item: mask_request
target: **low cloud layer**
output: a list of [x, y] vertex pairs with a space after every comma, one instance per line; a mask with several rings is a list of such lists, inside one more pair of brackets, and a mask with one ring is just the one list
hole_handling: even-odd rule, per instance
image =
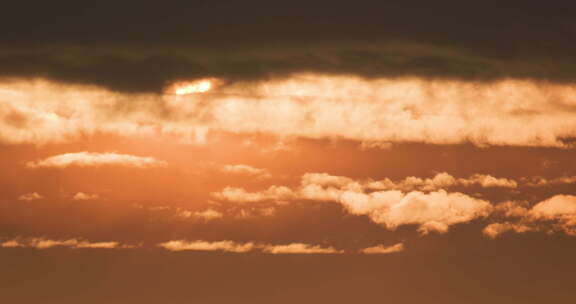
[[95, 87], [66, 85], [43, 81], [13, 81], [0, 83], [0, 142], [17, 144], [26, 143], [39, 144], [74, 141], [82, 137], [101, 133], [122, 136], [177, 136], [183, 142], [205, 142], [210, 132], [224, 132], [245, 134], [260, 133], [283, 137], [298, 137], [318, 139], [347, 139], [369, 144], [416, 142], [443, 144], [473, 143], [480, 146], [493, 145], [566, 147], [569, 139], [576, 136], [576, 104], [573, 99], [576, 89], [571, 85], [545, 83], [521, 80], [504, 80], [491, 84], [458, 81], [430, 80], [415, 78], [366, 79], [350, 76], [336, 76], [321, 74], [300, 74], [289, 78], [218, 86], [205, 93], [179, 96], [154, 94], [136, 95], [117, 93]]
[[56, 168], [61, 169], [69, 167], [89, 167], [112, 166], [130, 167], [143, 169], [157, 167], [166, 165], [166, 162], [157, 160], [151, 157], [143, 157], [131, 155], [114, 153], [100, 153], [79, 152], [75, 153], [69, 153], [52, 156], [45, 159], [26, 163], [26, 167], [31, 169], [42, 168]]

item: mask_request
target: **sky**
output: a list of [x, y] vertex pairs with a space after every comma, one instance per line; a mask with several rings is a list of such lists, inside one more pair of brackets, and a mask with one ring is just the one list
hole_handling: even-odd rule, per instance
[[67, 1], [19, 2], [2, 5], [0, 37], [0, 300], [9, 303], [295, 303], [567, 303], [576, 300], [573, 284], [576, 248], [576, 29], [572, 1], [349, 1], [245, 1], [92, 2]]

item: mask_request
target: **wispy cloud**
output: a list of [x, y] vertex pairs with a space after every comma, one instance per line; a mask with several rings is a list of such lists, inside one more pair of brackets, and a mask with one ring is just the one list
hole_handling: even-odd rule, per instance
[[99, 198], [99, 195], [95, 194], [90, 194], [82, 192], [78, 192], [71, 198], [74, 200], [82, 201], [87, 200], [94, 200]]
[[263, 252], [274, 254], [334, 254], [343, 253], [343, 250], [337, 250], [332, 247], [322, 247], [318, 245], [313, 245], [301, 243], [293, 243], [285, 245], [266, 245], [262, 246]]
[[142, 168], [140, 169], [157, 167], [166, 165], [166, 162], [150, 157], [144, 157], [125, 154], [121, 154], [109, 152], [104, 153], [78, 152], [76, 153], [69, 153], [52, 156], [45, 159], [26, 163], [26, 166], [31, 169], [40, 168], [56, 168], [79, 167], [121, 166], [125, 167]]
[[118, 242], [95, 242], [79, 239], [57, 239], [35, 238], [14, 238], [16, 239], [5, 240], [0, 243], [0, 247], [5, 248], [23, 248], [46, 249], [57, 247], [65, 247], [78, 249], [85, 248], [98, 249], [96, 248], [105, 249], [132, 248], [135, 246], [121, 244]]
[[403, 243], [399, 243], [391, 246], [379, 245], [365, 248], [360, 251], [361, 252], [365, 254], [386, 254], [395, 253], [399, 252], [404, 251], [405, 248]]
[[31, 201], [43, 199], [44, 197], [36, 192], [31, 192], [33, 193], [27, 193], [19, 196], [18, 199], [18, 200], [25, 201]]
[[210, 242], [206, 241], [195, 241], [175, 240], [158, 244], [158, 246], [171, 251], [184, 251], [188, 250], [193, 251], [214, 251], [233, 252], [238, 253], [252, 251], [255, 247], [254, 243], [251, 242], [247, 243], [239, 243], [227, 240], [225, 241]]
[[337, 249], [331, 246], [325, 246], [305, 243], [273, 244], [261, 243], [253, 241], [251, 242], [217, 241], [212, 242], [199, 240], [193, 241], [179, 240], [175, 240], [158, 244], [157, 246], [170, 251], [216, 251], [238, 253], [256, 252], [276, 255], [293, 254], [342, 254], [349, 253], [372, 254], [387, 254], [400, 252], [405, 250], [403, 243], [399, 243], [391, 246], [380, 245], [348, 251]]
[[222, 167], [222, 171], [233, 174], [253, 176], [262, 179], [266, 179], [271, 177], [271, 174], [265, 169], [257, 168], [247, 165], [239, 164], [235, 164], [237, 165], [225, 165]]
[[[212, 242], [199, 240], [194, 241], [174, 240], [158, 244], [157, 246], [170, 251], [216, 251], [238, 253], [257, 252], [269, 254], [342, 254], [346, 251], [336, 249], [333, 247], [302, 243], [276, 244], [259, 243], [254, 241], [250, 242], [219, 241]], [[400, 246], [396, 245], [389, 248], [389, 253], [404, 250]], [[362, 249], [357, 252], [364, 253], [371, 253], [364, 251], [367, 249]]]

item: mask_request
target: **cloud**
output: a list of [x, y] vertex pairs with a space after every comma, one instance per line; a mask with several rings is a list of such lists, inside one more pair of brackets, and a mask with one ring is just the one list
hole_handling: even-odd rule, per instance
[[33, 193], [27, 193], [22, 195], [18, 197], [18, 200], [25, 201], [30, 201], [43, 199], [44, 197], [36, 192], [31, 192]]
[[69, 153], [52, 156], [45, 159], [33, 162], [29, 162], [25, 165], [30, 169], [41, 168], [53, 168], [82, 167], [118, 166], [138, 168], [152, 168], [166, 165], [166, 162], [157, 160], [151, 157], [143, 157], [125, 154], [111, 153], [100, 153], [79, 152], [75, 153]]
[[201, 211], [195, 211], [195, 212], [188, 210], [177, 209], [176, 212], [177, 212], [177, 216], [184, 218], [192, 218], [201, 219], [205, 221], [209, 221], [217, 219], [223, 218], [224, 214], [220, 212], [213, 209], [208, 209]]
[[196, 241], [174, 240], [158, 244], [158, 246], [171, 251], [183, 251], [187, 250], [196, 251], [219, 251], [241, 253], [250, 251], [254, 249], [254, 243], [238, 243], [231, 241], [222, 241], [214, 242], [200, 241]]
[[[511, 179], [494, 177], [490, 175], [474, 174], [466, 178], [456, 178], [445, 172], [430, 178], [408, 177], [399, 181], [385, 179], [377, 181], [369, 180], [355, 180], [348, 177], [330, 175], [325, 173], [307, 173], [302, 176], [300, 186], [292, 188], [274, 185], [262, 191], [250, 192], [242, 188], [225, 187], [222, 191], [212, 193], [213, 197], [220, 200], [242, 203], [250, 203], [266, 201], [277, 203], [298, 200], [308, 200], [340, 203], [350, 214], [368, 216], [373, 222], [383, 225], [392, 230], [404, 225], [417, 225], [419, 233], [426, 234], [431, 232], [446, 233], [452, 225], [469, 222], [475, 219], [490, 217], [501, 219], [517, 219], [518, 223], [506, 222], [493, 224], [485, 228], [484, 234], [492, 238], [509, 231], [521, 232], [542, 231], [543, 227], [538, 221], [557, 221], [556, 227], [546, 228], [550, 231], [562, 231], [568, 234], [576, 234], [576, 203], [572, 202], [572, 196], [556, 196], [531, 208], [527, 202], [508, 201], [493, 205], [487, 201], [458, 192], [450, 192], [444, 189], [457, 186], [469, 187], [474, 185], [485, 188], [497, 187], [514, 189], [520, 187], [534, 187], [529, 178], [523, 178], [518, 181]], [[553, 180], [572, 181], [565, 178], [558, 178]]]
[[77, 192], [72, 198], [74, 200], [81, 200], [79, 201], [86, 200], [92, 200], [97, 199], [100, 197], [96, 194], [89, 194], [81, 192]]
[[397, 191], [374, 192], [369, 194], [354, 192], [343, 192], [338, 201], [351, 213], [361, 215], [367, 215], [376, 223], [382, 224], [391, 230], [403, 225], [411, 224], [419, 225], [418, 230], [424, 234], [432, 232], [446, 233], [451, 225], [469, 222], [476, 218], [488, 216], [491, 211], [491, 204], [485, 200], [476, 199], [461, 193], [448, 193], [442, 189], [436, 192], [425, 193], [414, 191], [405, 194]]
[[485, 235], [491, 238], [495, 238], [502, 234], [509, 231], [519, 233], [534, 231], [543, 231], [549, 233], [561, 232], [569, 235], [576, 236], [576, 196], [570, 195], [556, 195], [538, 203], [531, 208], [527, 208], [524, 204], [512, 202], [506, 202], [495, 207], [499, 214], [507, 219], [514, 218], [516, 222], [499, 222], [488, 225], [483, 231]]
[[538, 230], [534, 227], [531, 227], [527, 225], [514, 223], [505, 222], [503, 223], [494, 223], [490, 224], [483, 229], [483, 234], [487, 236], [492, 239], [495, 239], [503, 233], [507, 232], [512, 231], [516, 233], [523, 233]]
[[147, 206], [139, 204], [133, 204], [132, 206], [139, 209], [143, 209], [149, 211], [162, 213], [170, 218], [187, 219], [199, 220], [207, 222], [214, 220], [224, 218], [224, 213], [217, 210], [212, 209], [208, 209], [197, 211], [190, 210], [177, 207], [165, 206], [159, 205], [151, 206]]
[[78, 239], [69, 239], [59, 240], [40, 238], [15, 238], [17, 239], [7, 240], [0, 243], [0, 247], [5, 248], [24, 248], [47, 249], [55, 247], [65, 247], [77, 249], [83, 248], [98, 249], [96, 248], [105, 249], [128, 248], [133, 248], [133, 246], [120, 244], [119, 242], [94, 242]]
[[388, 179], [366, 183], [365, 187], [372, 189], [384, 190], [385, 189], [395, 189], [405, 191], [419, 190], [422, 191], [431, 191], [458, 186], [466, 187], [477, 186], [485, 188], [518, 188], [518, 182], [514, 180], [505, 178], [498, 178], [490, 175], [480, 174], [475, 174], [465, 178], [457, 178], [445, 172], [436, 174], [433, 178], [423, 178], [411, 176], [406, 178], [403, 180], [394, 182]]
[[394, 245], [390, 246], [379, 245], [365, 248], [359, 251], [362, 253], [367, 254], [384, 254], [395, 253], [400, 252], [405, 250], [404, 245], [403, 243], [399, 243]]
[[344, 253], [331, 247], [322, 247], [318, 245], [314, 245], [301, 243], [292, 243], [284, 245], [261, 244], [253, 242], [240, 243], [231, 241], [221, 241], [211, 242], [198, 240], [196, 241], [175, 240], [158, 244], [158, 246], [170, 251], [218, 251], [238, 253], [254, 252], [260, 252], [272, 254], [331, 254]]
[[543, 83], [524, 80], [504, 80], [493, 83], [482, 83], [414, 78], [398, 78], [368, 79], [351, 76], [338, 76], [327, 74], [299, 74], [284, 78], [273, 78], [264, 81], [231, 83], [200, 95], [180, 96], [153, 94], [124, 94], [90, 86], [66, 85], [44, 81], [5, 81], [0, 83], [0, 142], [16, 144], [28, 143], [39, 144], [74, 141], [95, 134], [113, 134], [119, 136], [175, 136], [183, 142], [205, 143], [210, 132], [227, 132], [237, 134], [268, 134], [279, 137], [322, 139], [345, 139], [365, 143], [391, 143], [418, 142], [432, 144], [452, 144], [471, 143], [481, 146], [493, 145], [569, 147], [565, 139], [576, 137], [576, 105], [572, 99], [576, 91], [572, 85]]
[[324, 247], [301, 243], [293, 243], [285, 245], [265, 245], [262, 249], [265, 253], [278, 254], [333, 254], [344, 253], [341, 251], [337, 250], [332, 247]]
[[536, 205], [532, 208], [531, 212], [535, 217], [540, 218], [552, 219], [556, 218], [575, 217], [576, 220], [576, 196], [568, 195], [557, 195], [549, 199], [541, 202]]
[[263, 201], [308, 200], [335, 202], [341, 204], [349, 213], [357, 215], [366, 215], [374, 222], [383, 225], [392, 230], [402, 225], [418, 225], [421, 233], [425, 234], [433, 231], [441, 233], [446, 233], [451, 225], [468, 222], [478, 218], [488, 216], [492, 210], [492, 206], [489, 202], [456, 192], [450, 193], [443, 190], [439, 190], [426, 193], [418, 191], [403, 192], [398, 190], [389, 190], [365, 192], [362, 185], [347, 178], [330, 176], [326, 174], [305, 174], [302, 179], [302, 185], [294, 189], [282, 186], [272, 186], [264, 191], [256, 192], [249, 192], [241, 188], [225, 188], [221, 192], [213, 193], [213, 197], [223, 200], [242, 203]]
[[235, 174], [253, 176], [263, 179], [270, 178], [271, 174], [265, 169], [255, 168], [251, 166], [240, 164], [236, 164], [238, 165], [224, 165], [222, 169], [223, 171], [228, 173]]
[[533, 187], [543, 187], [553, 185], [572, 184], [576, 183], [576, 176], [564, 176], [560, 177], [549, 179], [544, 178], [540, 177], [530, 178], [524, 178], [523, 180], [526, 184], [527, 185]]
[[281, 186], [272, 186], [264, 191], [258, 192], [249, 192], [241, 188], [231, 187], [225, 187], [222, 191], [211, 194], [214, 197], [221, 200], [244, 203], [255, 202], [269, 200], [288, 200], [293, 198], [293, 193], [291, 189], [287, 187]]

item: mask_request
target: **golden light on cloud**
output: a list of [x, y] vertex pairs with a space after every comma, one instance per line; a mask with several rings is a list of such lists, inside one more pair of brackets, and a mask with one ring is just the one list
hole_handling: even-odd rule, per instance
[[203, 93], [207, 92], [214, 87], [214, 79], [202, 79], [200, 80], [194, 81], [180, 82], [173, 84], [169, 90], [169, 92], [178, 95], [185, 95]]

